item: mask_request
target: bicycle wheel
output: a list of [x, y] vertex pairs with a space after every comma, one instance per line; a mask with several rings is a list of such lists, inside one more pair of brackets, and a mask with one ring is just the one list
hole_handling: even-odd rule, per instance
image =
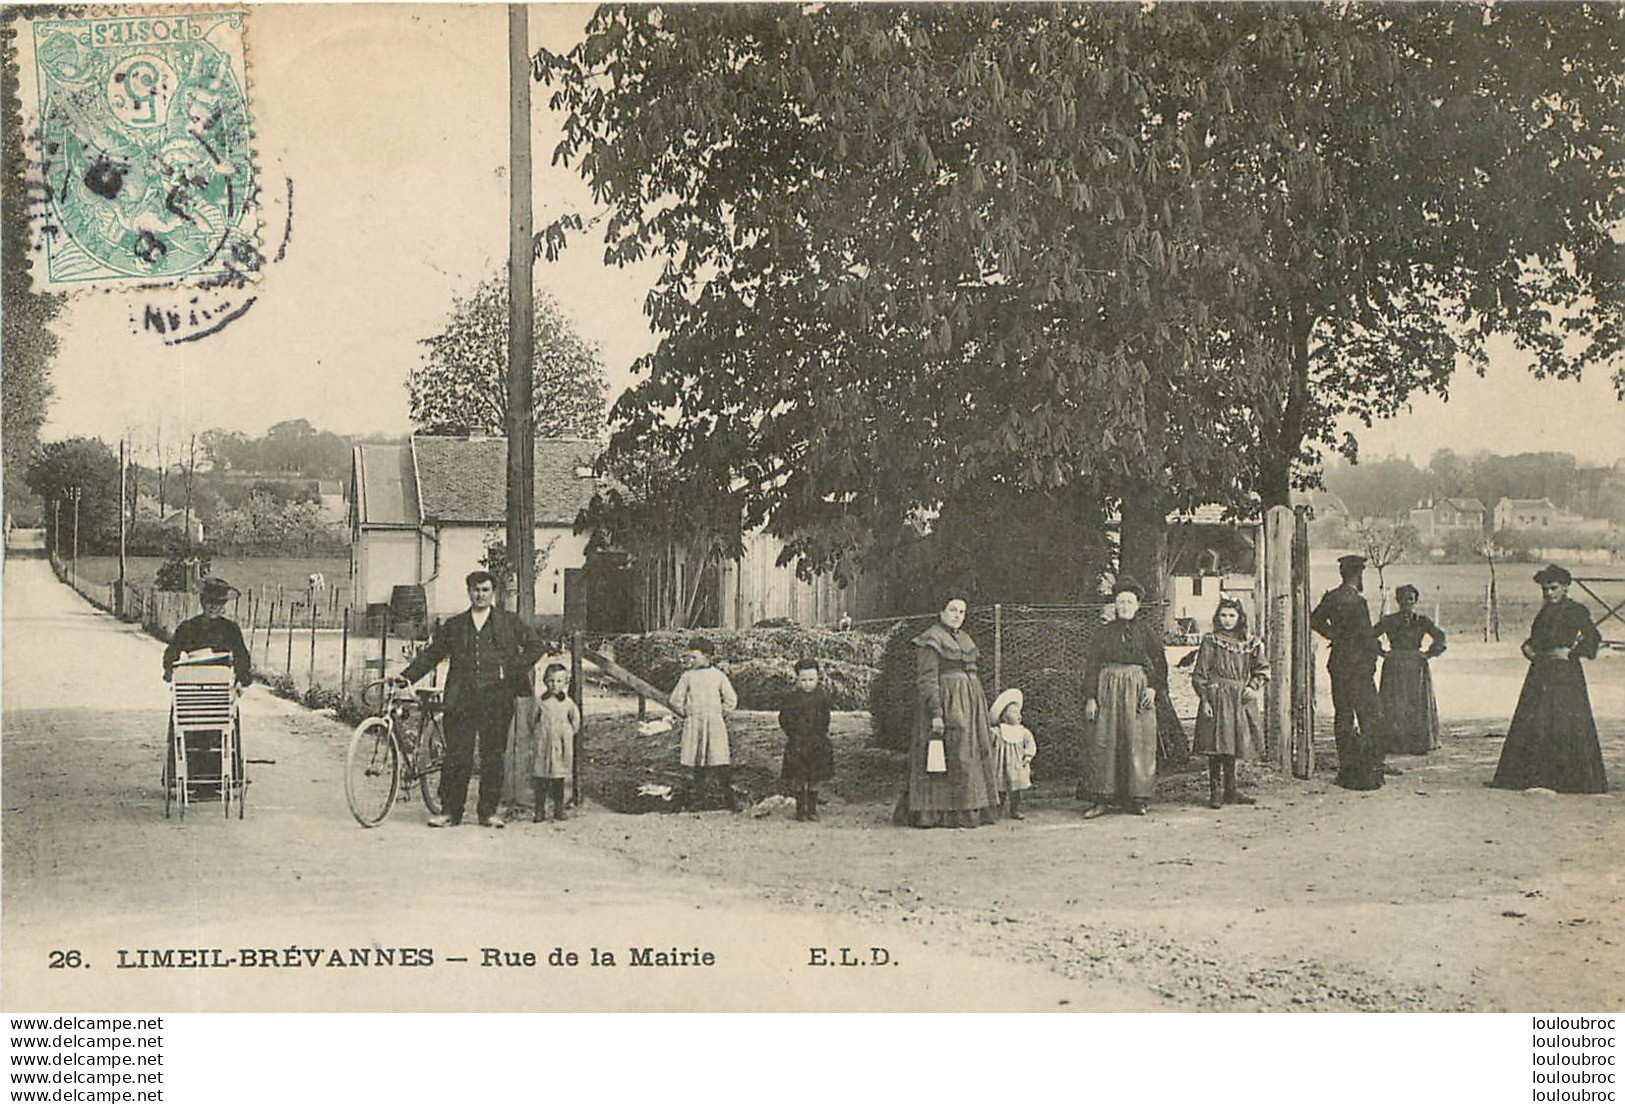
[[431, 815], [437, 816], [442, 813], [442, 804], [438, 790], [442, 765], [446, 752], [445, 740], [440, 718], [436, 716], [426, 716], [423, 722], [416, 752], [416, 762], [419, 788], [422, 800]]
[[347, 752], [345, 783], [346, 796], [352, 814], [363, 827], [374, 827], [386, 817], [396, 798], [400, 781], [400, 754], [391, 725], [385, 718], [373, 717], [364, 721], [356, 728]]

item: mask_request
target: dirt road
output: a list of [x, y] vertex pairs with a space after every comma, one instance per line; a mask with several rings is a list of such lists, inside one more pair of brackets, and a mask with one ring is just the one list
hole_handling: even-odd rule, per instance
[[[245, 821], [195, 809], [185, 822], [164, 819], [157, 777], [167, 698], [157, 675], [160, 644], [92, 609], [52, 579], [43, 560], [10, 558], [4, 580], [3, 936], [0, 997], [8, 1009], [222, 1009], [924, 1008], [1521, 1010], [1618, 1008], [1625, 989], [1625, 796], [1625, 657], [1610, 656], [1588, 666], [1614, 791], [1590, 798], [1485, 790], [1521, 669], [1510, 646], [1488, 654], [1458, 647], [1434, 669], [1450, 732], [1445, 747], [1376, 794], [1346, 794], [1324, 782], [1254, 775], [1260, 805], [1211, 813], [1199, 804], [1190, 774], [1166, 779], [1153, 816], [1084, 822], [1062, 794], [1039, 795], [1029, 820], [968, 833], [892, 829], [883, 803], [833, 803], [818, 826], [720, 813], [627, 816], [590, 806], [570, 823], [426, 832], [419, 808], [400, 807], [379, 830], [359, 830], [343, 806], [343, 727], [253, 688], [243, 699], [252, 784]], [[217, 949], [220, 967], [127, 969], [140, 950]], [[715, 966], [630, 966], [632, 947], [714, 952]], [[428, 950], [431, 966], [333, 966], [393, 948]], [[867, 967], [812, 966], [813, 948], [844, 948]], [[481, 966], [486, 951], [528, 953], [538, 965]], [[51, 952], [76, 950], [89, 967], [53, 969]], [[272, 950], [279, 965], [247, 967], [242, 949]], [[547, 966], [553, 950], [577, 953], [581, 966]], [[615, 966], [590, 966], [592, 947], [615, 954]]]

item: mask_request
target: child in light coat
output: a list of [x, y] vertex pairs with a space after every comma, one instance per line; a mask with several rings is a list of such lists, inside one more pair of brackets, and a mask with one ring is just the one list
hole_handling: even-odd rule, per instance
[[726, 725], [726, 714], [738, 708], [737, 694], [726, 674], [713, 664], [714, 647], [706, 638], [695, 637], [684, 653], [685, 670], [672, 691], [671, 702], [673, 708], [684, 720], [680, 751], [680, 764], [694, 770], [694, 805], [699, 808], [704, 801], [707, 774], [714, 772], [719, 777], [725, 805], [730, 811], [739, 812], [739, 804], [732, 785], [729, 737]]

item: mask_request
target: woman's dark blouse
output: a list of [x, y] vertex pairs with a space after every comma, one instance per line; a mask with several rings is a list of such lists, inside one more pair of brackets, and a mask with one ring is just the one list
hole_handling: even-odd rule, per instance
[[1533, 623], [1528, 643], [1534, 648], [1542, 651], [1555, 648], [1569, 648], [1571, 658], [1596, 658], [1601, 642], [1601, 634], [1593, 623], [1588, 610], [1578, 602], [1566, 598], [1558, 602], [1542, 606]]
[[1113, 620], [1106, 623], [1098, 630], [1086, 667], [1084, 686], [1089, 696], [1094, 697], [1101, 668], [1107, 665], [1136, 665], [1145, 669], [1149, 684], [1156, 690], [1166, 693], [1168, 684], [1168, 667], [1160, 632], [1147, 620], [1138, 616], [1129, 621]]
[[1387, 636], [1391, 652], [1419, 652], [1422, 639], [1426, 636], [1432, 641], [1427, 655], [1431, 657], [1444, 653], [1446, 636], [1427, 616], [1412, 612], [1400, 611], [1388, 614], [1379, 620], [1372, 630], [1376, 637]]

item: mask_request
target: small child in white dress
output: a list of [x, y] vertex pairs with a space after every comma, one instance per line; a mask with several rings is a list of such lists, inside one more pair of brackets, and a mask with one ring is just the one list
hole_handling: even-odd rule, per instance
[[998, 786], [1005, 804], [1006, 814], [1012, 820], [1026, 819], [1020, 810], [1021, 794], [1032, 787], [1030, 764], [1037, 751], [1036, 741], [1032, 732], [1022, 724], [1023, 691], [1010, 687], [997, 696], [989, 712], [993, 742], [993, 757]]
[[544, 820], [546, 799], [552, 798], [555, 820], [565, 820], [566, 785], [572, 779], [574, 742], [581, 725], [580, 714], [575, 702], [568, 697], [569, 675], [563, 664], [553, 663], [546, 668], [543, 679], [545, 692], [537, 702], [537, 708], [530, 714], [526, 735], [533, 748], [532, 780], [534, 797], [534, 822]]

